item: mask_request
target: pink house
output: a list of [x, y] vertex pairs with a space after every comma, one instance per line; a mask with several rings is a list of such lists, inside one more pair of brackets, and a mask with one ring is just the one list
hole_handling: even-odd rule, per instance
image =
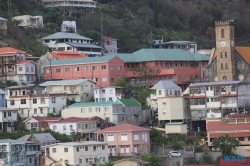
[[27, 130], [34, 131], [39, 131], [43, 129], [48, 129], [50, 128], [50, 124], [56, 122], [60, 121], [63, 118], [59, 117], [45, 117], [35, 116], [37, 117], [32, 117], [28, 118], [24, 121], [25, 125], [25, 129]]
[[133, 156], [138, 155], [142, 153], [150, 153], [150, 140], [149, 133], [150, 129], [145, 128], [130, 124], [126, 123], [125, 124], [121, 124], [111, 127], [106, 128], [102, 130], [96, 131], [97, 135], [97, 141], [101, 141], [108, 142], [108, 152], [110, 156]]
[[50, 80], [69, 80], [83, 78], [87, 78], [92, 80], [97, 83], [95, 87], [103, 87], [112, 85], [116, 78], [125, 76], [124, 75], [124, 62], [119, 58], [115, 56], [105, 56], [101, 57], [81, 58], [74, 59], [56, 60], [51, 60], [51, 62], [48, 62], [44, 64], [43, 69], [44, 75], [44, 79], [45, 81]]

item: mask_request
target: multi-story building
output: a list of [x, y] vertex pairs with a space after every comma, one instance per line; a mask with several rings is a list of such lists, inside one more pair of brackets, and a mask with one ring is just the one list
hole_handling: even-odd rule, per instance
[[76, 22], [74, 21], [63, 21], [62, 25], [61, 26], [61, 32], [72, 32], [77, 33], [77, 29]]
[[[130, 54], [116, 54], [124, 63], [125, 72], [125, 76], [132, 80], [132, 84], [146, 85], [153, 85], [152, 86], [160, 80], [169, 80], [174, 82], [183, 89], [183, 90], [187, 88], [189, 84], [201, 79], [207, 75], [207, 64], [209, 60], [208, 56], [197, 53], [190, 53], [186, 51], [179, 49], [142, 49]], [[145, 78], [142, 78], [134, 73], [135, 68], [146, 65], [160, 72], [155, 76], [154, 80], [146, 80], [145, 84]], [[107, 56], [115, 56], [112, 54], [107, 54]]]
[[63, 110], [62, 109], [61, 116], [64, 118], [74, 117], [89, 118], [96, 116], [103, 118], [105, 121], [110, 122], [116, 124], [125, 123], [126, 121], [126, 112], [123, 112], [123, 108], [121, 103], [113, 102], [88, 102], [86, 103], [75, 103], [67, 107]]
[[6, 107], [6, 97], [5, 93], [1, 88], [0, 90], [0, 107]]
[[54, 51], [52, 52], [48, 52], [44, 55], [45, 57], [48, 61], [51, 60], [69, 59], [78, 58], [87, 58], [88, 56], [83, 53], [79, 53], [78, 51]]
[[101, 141], [108, 142], [108, 152], [110, 156], [134, 156], [138, 154], [138, 153], [142, 154], [146, 153], [150, 153], [150, 140], [149, 133], [150, 129], [137, 126], [130, 124], [126, 123], [124, 124], [120, 124], [112, 127], [104, 128], [106, 129], [96, 131], [97, 135], [98, 141]]
[[[51, 81], [47, 81], [39, 85], [45, 87], [45, 93], [49, 94], [66, 93], [69, 100], [73, 100], [76, 102], [86, 102], [90, 100], [90, 99], [94, 97], [94, 92], [93, 92], [96, 83], [88, 79], [79, 79], [75, 80], [65, 80]], [[74, 71], [70, 71], [70, 68], [68, 68], [68, 72], [71, 73], [75, 72]]]
[[5, 81], [11, 81], [16, 82], [19, 84], [29, 84], [35, 81], [36, 79], [35, 74], [36, 76], [35, 67], [35, 63], [32, 61], [24, 59], [26, 58], [26, 53], [20, 50], [15, 49], [10, 47], [0, 47], [0, 80]]
[[43, 18], [42, 16], [38, 16], [24, 15], [20, 15], [22, 16], [17, 16], [13, 17], [13, 20], [19, 21], [19, 22], [18, 26], [27, 28], [28, 27], [43, 27]]
[[38, 131], [46, 129], [49, 129], [50, 128], [50, 124], [56, 122], [60, 121], [63, 118], [59, 117], [47, 117], [33, 116], [28, 118], [24, 121], [25, 125], [25, 129], [31, 131]]
[[80, 133], [82, 137], [81, 140], [84, 141], [91, 141], [96, 140], [96, 137], [94, 133], [96, 131], [100, 129], [97, 126], [97, 121], [89, 118], [81, 118], [75, 117], [71, 117], [69, 118], [61, 119], [61, 120], [50, 124], [50, 129], [61, 134], [71, 135], [71, 133], [78, 134], [76, 133]]
[[99, 102], [110, 101], [116, 102], [117, 100], [125, 97], [125, 89], [124, 87], [114, 86], [109, 86], [105, 87], [95, 88], [94, 92], [94, 96], [95, 102]]
[[42, 0], [42, 4], [46, 7], [53, 8], [58, 8], [62, 7], [67, 13], [71, 15], [72, 14], [77, 15], [75, 14], [80, 14], [92, 13], [94, 8], [96, 8], [96, 4], [97, 2], [93, 0]]
[[41, 38], [43, 44], [54, 50], [59, 51], [78, 51], [79, 53], [83, 53], [89, 56], [90, 57], [101, 56], [101, 47], [97, 46], [98, 45], [91, 44], [92, 39], [79, 35], [75, 33], [70, 33], [58, 32], [51, 35]]
[[181, 49], [192, 53], [197, 52], [197, 43], [192, 41], [170, 41], [168, 42], [156, 43], [154, 44], [154, 48], [158, 48], [173, 49]]
[[44, 91], [42, 87], [40, 87], [33, 85], [25, 85], [21, 86], [13, 86], [6, 88], [6, 92], [7, 106], [9, 108], [13, 108], [18, 109], [19, 116], [25, 118], [33, 116], [43, 116], [43, 117], [48, 115], [48, 113], [59, 114], [59, 113], [66, 105], [66, 94], [64, 93], [50, 94], [43, 93]]
[[246, 112], [250, 106], [250, 102], [247, 101], [250, 96], [249, 90], [250, 86], [248, 83], [241, 81], [226, 81], [224, 82], [217, 82], [199, 83], [191, 84], [189, 87], [189, 94], [185, 94], [186, 102], [190, 104], [186, 109], [187, 118], [192, 121], [189, 125], [189, 128], [194, 131], [206, 131], [206, 120], [217, 119], [222, 119], [227, 115], [231, 113], [246, 113]]
[[79, 165], [83, 166], [96, 165], [103, 164], [107, 162], [108, 162], [108, 145], [106, 142], [88, 141], [84, 141], [82, 142], [75, 142], [59, 143], [51, 145], [48, 145], [44, 148], [46, 148], [45, 155], [45, 164], [48, 165], [54, 166], [59, 165], [63, 166], [72, 165]]
[[0, 122], [1, 130], [2, 132], [6, 132], [11, 133], [15, 131], [14, 124], [14, 123], [18, 121], [18, 111], [17, 109], [13, 109], [4, 107], [0, 107]]
[[95, 82], [96, 82], [96, 87], [102, 87], [109, 86], [113, 84], [116, 78], [123, 77], [124, 75], [124, 62], [119, 58], [115, 56], [106, 56], [102, 57], [82, 58], [73, 59], [57, 60], [53, 60], [44, 64], [43, 67], [44, 76], [44, 80], [48, 81], [49, 80], [72, 80], [81, 78], [90, 79]]
[[38, 133], [40, 134], [36, 134], [26, 135], [16, 140], [25, 143], [26, 164], [26, 166], [36, 166], [45, 165], [45, 158], [44, 160], [45, 148], [44, 150], [45, 145], [48, 145], [57, 143], [60, 141], [58, 141], [49, 133]]
[[119, 39], [115, 39], [107, 36], [103, 36], [102, 38], [103, 40], [103, 44], [105, 51], [105, 52], [113, 54], [116, 54], [117, 52], [117, 48], [118, 50], [117, 45], [117, 40]]
[[4, 35], [7, 34], [7, 19], [6, 19], [2, 17], [0, 17], [0, 35]]
[[26, 155], [25, 144], [26, 143], [15, 140], [9, 139], [1, 139], [0, 142], [0, 160], [2, 165], [7, 166], [15, 166], [13, 165], [25, 166], [26, 164]]

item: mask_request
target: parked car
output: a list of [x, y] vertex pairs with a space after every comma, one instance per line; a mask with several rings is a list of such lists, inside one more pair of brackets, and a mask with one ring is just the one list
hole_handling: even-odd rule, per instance
[[156, 119], [151, 119], [150, 121], [149, 119], [148, 126], [152, 126], [158, 123], [158, 120]]
[[170, 150], [169, 155], [174, 156], [182, 156], [182, 154], [180, 152], [176, 151], [171, 151]]

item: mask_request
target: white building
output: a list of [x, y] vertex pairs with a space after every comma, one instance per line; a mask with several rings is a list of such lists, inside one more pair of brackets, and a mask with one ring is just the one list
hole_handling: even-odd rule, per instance
[[20, 22], [18, 25], [18, 26], [25, 27], [43, 27], [43, 17], [41, 16], [35, 16], [27, 15], [23, 15], [21, 16], [17, 16], [13, 17], [13, 20], [21, 21]]
[[106, 86], [108, 87], [99, 88], [95, 88], [94, 92], [94, 96], [95, 102], [100, 102], [111, 101], [115, 102], [119, 99], [124, 98], [125, 95], [124, 94], [125, 88], [124, 87], [114, 86]]
[[22, 86], [14, 86], [6, 88], [6, 92], [7, 106], [9, 108], [13, 108], [18, 109], [18, 112], [21, 117], [25, 118], [33, 116], [47, 116], [48, 113], [59, 114], [59, 113], [66, 105], [66, 94], [64, 93], [50, 94], [44, 94], [43, 88], [41, 87], [36, 86], [32, 85], [24, 85]]
[[77, 33], [77, 31], [76, 22], [74, 21], [63, 21], [63, 22], [61, 26], [61, 32], [73, 32]]
[[59, 143], [51, 145], [46, 146], [45, 155], [45, 165], [49, 165], [54, 166], [59, 165], [64, 166], [68, 165], [67, 164], [76, 166], [74, 165], [88, 166], [93, 164], [97, 165], [102, 164], [108, 162], [108, 143], [104, 142], [92, 141], [86, 141], [82, 142], [75, 142]]
[[15, 124], [13, 123], [18, 121], [18, 110], [16, 109], [7, 108], [3, 107], [0, 107], [0, 124], [1, 128], [0, 128], [2, 132], [6, 132], [10, 133], [15, 131], [14, 125]]
[[5, 93], [1, 88], [0, 90], [0, 107], [6, 107], [6, 98]]
[[78, 51], [79, 53], [83, 53], [89, 56], [90, 57], [101, 56], [101, 47], [93, 44], [91, 44], [92, 39], [79, 35], [75, 33], [70, 33], [58, 32], [51, 35], [44, 37], [41, 39], [44, 45], [45, 45], [53, 49], [53, 50], [62, 51]]
[[85, 141], [96, 140], [96, 138], [94, 132], [100, 129], [98, 128], [97, 127], [97, 122], [98, 121], [86, 118], [69, 117], [71, 118], [66, 118], [50, 124], [50, 129], [61, 134], [64, 134], [69, 135], [72, 133], [80, 133], [82, 137], [82, 139], [80, 140]]
[[51, 94], [66, 93], [68, 98], [71, 100], [73, 100], [73, 99], [77, 102], [86, 102], [90, 100], [94, 95], [93, 89], [94, 89], [96, 83], [88, 79], [79, 79], [75, 80], [65, 80], [51, 81], [47, 81], [39, 85], [46, 87], [45, 90], [45, 91], [47, 94]]
[[36, 76], [35, 78], [36, 73], [35, 68], [35, 63], [33, 61], [25, 60], [26, 61], [21, 61], [17, 63], [16, 62], [17, 71], [17, 75], [12, 78], [15, 80], [15, 81], [20, 83], [21, 81], [22, 85], [24, 83], [29, 84], [34, 82], [35, 80], [36, 82]]

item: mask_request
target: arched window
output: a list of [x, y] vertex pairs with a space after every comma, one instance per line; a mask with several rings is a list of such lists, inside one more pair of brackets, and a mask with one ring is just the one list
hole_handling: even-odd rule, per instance
[[221, 70], [223, 70], [223, 63], [221, 63]]
[[220, 58], [223, 58], [223, 54], [224, 53], [220, 52]]
[[242, 62], [241, 65], [241, 69], [244, 69], [244, 62]]
[[237, 69], [241, 69], [241, 63], [239, 62], [237, 62]]
[[222, 29], [221, 32], [221, 38], [224, 38], [224, 29]]
[[225, 50], [225, 58], [227, 58], [227, 52]]
[[225, 67], [226, 71], [228, 68], [228, 64], [226, 62]]

